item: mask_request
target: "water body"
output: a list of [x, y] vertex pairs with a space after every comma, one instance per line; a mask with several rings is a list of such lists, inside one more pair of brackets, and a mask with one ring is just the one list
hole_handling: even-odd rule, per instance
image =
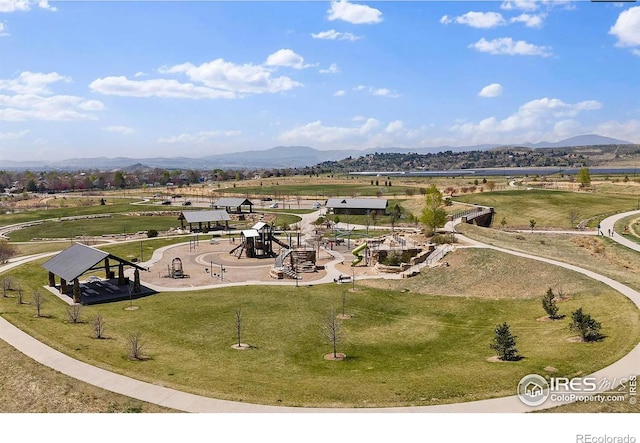
[[[465, 169], [410, 171], [374, 171], [350, 172], [349, 175], [372, 176], [417, 177], [429, 177], [484, 176], [541, 176], [557, 174], [558, 175], [576, 175], [581, 168], [561, 168], [539, 167], [524, 167], [522, 168], [487, 168]], [[622, 168], [590, 167], [589, 170], [592, 175], [630, 175], [634, 176], [639, 172], [638, 168], [632, 167]]]

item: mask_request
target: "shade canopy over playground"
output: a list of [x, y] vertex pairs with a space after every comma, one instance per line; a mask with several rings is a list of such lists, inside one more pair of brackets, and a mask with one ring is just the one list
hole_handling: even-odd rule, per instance
[[388, 204], [388, 200], [379, 198], [329, 198], [325, 205], [328, 210], [332, 210], [334, 214], [357, 215], [365, 215], [368, 213], [376, 213], [379, 215], [384, 215]]
[[246, 198], [236, 197], [224, 197], [216, 200], [211, 206], [217, 208], [225, 208], [227, 212], [232, 212], [239, 213], [243, 212], [243, 207], [248, 206], [250, 214], [252, 211], [253, 203]]

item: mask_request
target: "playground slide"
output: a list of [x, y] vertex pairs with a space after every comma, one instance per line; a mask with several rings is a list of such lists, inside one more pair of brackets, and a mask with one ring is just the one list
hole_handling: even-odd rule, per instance
[[352, 250], [352, 254], [357, 257], [351, 262], [351, 267], [355, 266], [362, 261], [364, 257], [361, 253], [366, 247], [367, 245], [368, 244], [364, 243]]

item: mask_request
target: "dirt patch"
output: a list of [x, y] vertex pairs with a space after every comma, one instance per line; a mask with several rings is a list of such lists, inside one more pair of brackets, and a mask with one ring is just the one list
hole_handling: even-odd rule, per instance
[[339, 314], [335, 316], [337, 317], [335, 318], [343, 320], [348, 320], [352, 318], [352, 315], [350, 314]]
[[544, 371], [549, 372], [554, 372], [552, 373], [558, 372], [558, 369], [554, 367], [550, 366], [546, 366], [544, 369]]
[[497, 356], [491, 356], [486, 359], [486, 361], [493, 363], [511, 363], [516, 362], [522, 359], [522, 357], [516, 357], [516, 359], [512, 360], [502, 360]]
[[579, 336], [573, 336], [566, 338], [566, 341], [572, 343], [585, 343], [581, 336], [577, 335]]
[[346, 359], [346, 355], [343, 353], [336, 353], [335, 357], [333, 352], [328, 354], [325, 354], [324, 357], [325, 360], [336, 361], [342, 361]]
[[244, 343], [237, 344], [239, 343], [233, 343], [235, 344], [231, 345], [231, 348], [237, 350], [248, 350], [252, 348], [254, 347], [248, 344]]

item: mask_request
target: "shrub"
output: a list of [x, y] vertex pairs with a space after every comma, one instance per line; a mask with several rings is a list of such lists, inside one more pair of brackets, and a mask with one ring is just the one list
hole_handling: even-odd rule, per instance
[[147, 231], [147, 237], [149, 238], [153, 238], [158, 236], [158, 231], [154, 229], [151, 229]]

